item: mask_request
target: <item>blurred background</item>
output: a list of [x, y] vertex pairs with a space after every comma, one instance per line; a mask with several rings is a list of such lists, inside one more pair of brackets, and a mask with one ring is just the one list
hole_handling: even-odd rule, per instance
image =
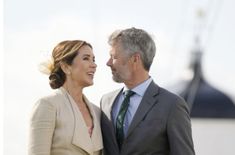
[[[199, 50], [201, 54], [201, 67], [204, 79], [214, 88], [230, 98], [234, 104], [235, 96], [235, 23], [235, 1], [231, 0], [140, 0], [67, 0], [66, 1], [46, 0], [35, 1], [29, 0], [5, 0], [3, 3], [3, 25], [4, 29], [3, 33], [4, 57], [3, 83], [4, 105], [4, 140], [3, 151], [5, 155], [22, 154], [27, 154], [28, 130], [30, 112], [36, 100], [42, 96], [46, 95], [52, 91], [48, 83], [48, 77], [38, 71], [38, 65], [49, 58], [52, 50], [56, 44], [63, 40], [80, 39], [86, 40], [92, 44], [96, 58], [96, 62], [98, 66], [94, 81], [94, 85], [85, 89], [85, 93], [94, 104], [98, 105], [102, 95], [116, 88], [122, 87], [122, 84], [117, 84], [112, 81], [110, 69], [106, 65], [109, 55], [110, 48], [107, 43], [108, 36], [116, 29], [123, 29], [133, 27], [144, 29], [152, 35], [156, 43], [157, 51], [150, 73], [152, 77], [158, 85], [174, 91], [178, 88], [182, 81], [190, 81], [193, 73], [189, 71], [189, 67], [192, 62], [192, 51]], [[192, 124], [193, 136], [196, 154], [201, 155], [230, 155], [235, 154], [234, 144], [235, 138], [235, 119], [232, 117], [202, 117], [192, 117]]]

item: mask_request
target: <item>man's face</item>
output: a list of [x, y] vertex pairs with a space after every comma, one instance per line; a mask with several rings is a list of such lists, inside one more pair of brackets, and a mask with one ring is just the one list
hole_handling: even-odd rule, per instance
[[125, 82], [129, 80], [131, 80], [131, 67], [128, 55], [124, 53], [124, 52], [121, 47], [117, 44], [113, 46], [112, 45], [110, 52], [110, 57], [106, 64], [106, 65], [110, 67], [112, 72], [113, 78], [114, 81], [120, 83]]

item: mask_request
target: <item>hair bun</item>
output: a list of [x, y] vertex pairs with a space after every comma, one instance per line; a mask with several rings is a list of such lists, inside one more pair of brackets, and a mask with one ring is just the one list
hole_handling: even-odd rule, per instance
[[49, 81], [50, 79], [49, 83], [51, 87], [51, 88], [56, 89], [62, 86], [64, 81], [64, 79], [62, 79], [62, 77], [57, 73], [52, 73], [49, 77]]

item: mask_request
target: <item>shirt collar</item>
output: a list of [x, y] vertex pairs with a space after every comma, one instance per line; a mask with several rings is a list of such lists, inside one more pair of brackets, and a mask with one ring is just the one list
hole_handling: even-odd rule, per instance
[[[133, 91], [138, 95], [142, 97], [143, 97], [144, 94], [149, 85], [152, 81], [152, 79], [150, 76], [149, 78], [138, 85], [132, 89], [131, 90]], [[125, 86], [123, 90], [123, 93], [128, 90], [130, 90]]]

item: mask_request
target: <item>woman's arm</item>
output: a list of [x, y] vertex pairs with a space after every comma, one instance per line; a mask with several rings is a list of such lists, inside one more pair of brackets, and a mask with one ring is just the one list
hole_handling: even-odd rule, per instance
[[56, 119], [56, 107], [45, 99], [40, 99], [36, 104], [33, 110], [33, 112], [30, 120], [30, 124], [29, 147], [29, 155], [50, 155], [50, 153], [52, 141], [55, 125]]

